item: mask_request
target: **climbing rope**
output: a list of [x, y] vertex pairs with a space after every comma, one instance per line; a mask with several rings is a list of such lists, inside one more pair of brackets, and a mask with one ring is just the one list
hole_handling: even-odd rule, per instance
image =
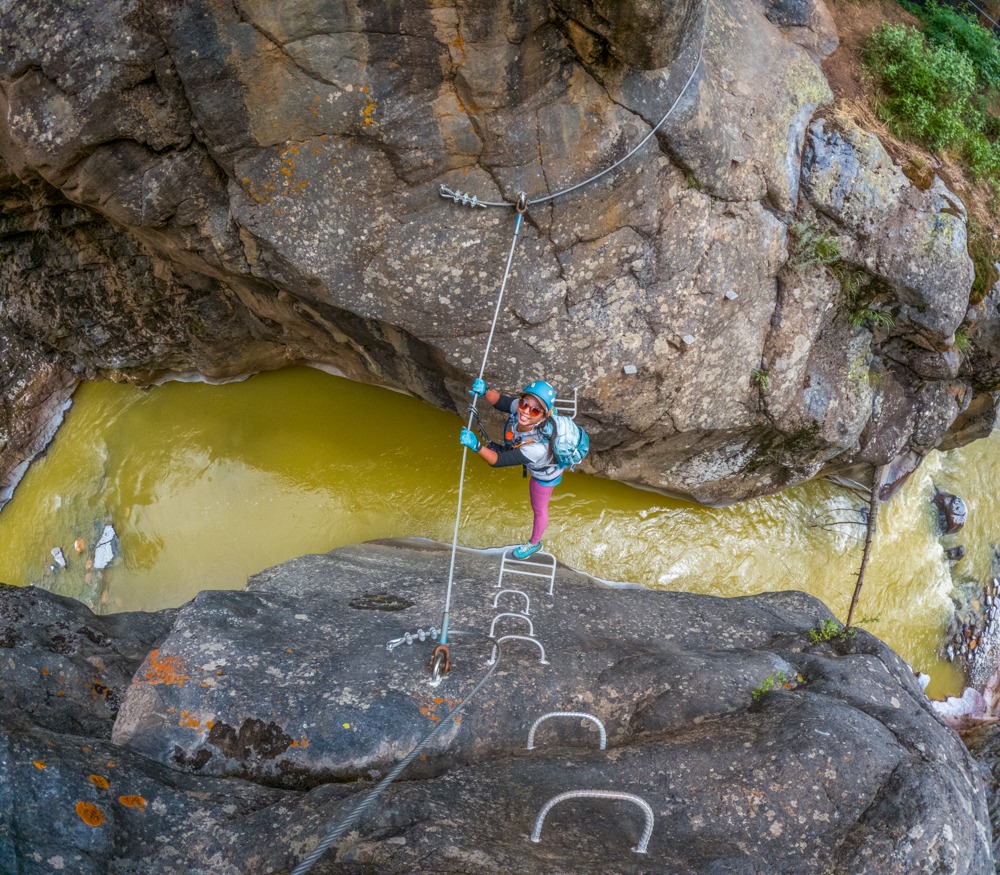
[[[606, 168], [582, 181], [550, 194], [530, 199], [530, 203], [535, 205], [544, 203], [566, 195], [590, 184], [613, 171], [627, 161], [651, 139], [672, 114], [694, 79], [702, 61], [707, 31], [708, 4], [706, 4], [702, 22], [702, 29], [697, 57], [686, 82], [669, 108], [653, 128], [625, 155]], [[440, 185], [440, 197], [451, 198], [453, 202], [474, 207], [509, 207], [517, 205], [507, 201], [495, 202], [479, 200], [476, 196], [450, 190], [446, 186]], [[519, 202], [524, 196], [522, 192], [519, 196]]]
[[[463, 447], [457, 506], [444, 608], [442, 615], [440, 644], [436, 647], [431, 662], [432, 684], [437, 685], [450, 668], [448, 633], [458, 536], [462, 513], [464, 479], [467, 454]], [[529, 200], [524, 192], [519, 192], [516, 203], [481, 201], [475, 196], [451, 190], [442, 185], [440, 189], [441, 196], [475, 207], [516, 207], [517, 216], [505, 270], [478, 377], [483, 378], [510, 271], [515, 248], [523, 216], [528, 207]], [[652, 138], [673, 112], [693, 81], [702, 61], [707, 30], [708, 11], [706, 5], [697, 57], [684, 85], [669, 108], [656, 125], [625, 155], [603, 170], [578, 183], [556, 192], [533, 199], [530, 203], [540, 204], [568, 194], [592, 183], [614, 170], [632, 157]], [[480, 421], [474, 395], [466, 428]]]
[[[448, 717], [436, 724], [415, 746], [361, 801], [345, 818], [335, 823], [316, 846], [292, 871], [291, 875], [306, 875], [335, 842], [351, 829], [384, 791], [405, 769], [428, 744], [451, 722], [455, 721], [465, 707], [483, 687], [496, 670], [499, 659], [490, 664], [487, 672], [471, 691], [450, 713]], [[497, 651], [500, 646], [492, 639], [488, 639]]]
[[[457, 505], [444, 609], [442, 615], [440, 644], [438, 648], [445, 647], [444, 657], [447, 664], [447, 651], [451, 598], [453, 586], [458, 537], [462, 513], [464, 479], [468, 449], [463, 446]], [[524, 213], [527, 207], [526, 199], [522, 193], [519, 197], [517, 207], [518, 212], [504, 272], [478, 376], [481, 380], [484, 374], [510, 272], [516, 245]], [[471, 429], [474, 419], [478, 416], [476, 409], [477, 396], [474, 395], [467, 427]], [[435, 651], [435, 663], [437, 660], [439, 651]]]

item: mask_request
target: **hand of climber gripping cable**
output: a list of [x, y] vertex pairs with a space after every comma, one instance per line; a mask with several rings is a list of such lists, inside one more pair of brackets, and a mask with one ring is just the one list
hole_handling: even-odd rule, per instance
[[487, 390], [487, 386], [482, 378], [477, 378], [473, 383], [469, 393], [471, 395], [475, 398], [480, 396], [484, 396]]
[[469, 428], [463, 428], [460, 435], [460, 441], [462, 445], [476, 452], [480, 449], [481, 443], [477, 436]]

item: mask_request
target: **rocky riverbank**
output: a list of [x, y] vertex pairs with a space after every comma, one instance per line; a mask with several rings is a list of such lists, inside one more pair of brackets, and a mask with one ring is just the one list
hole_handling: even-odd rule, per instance
[[[0, 588], [2, 782], [0, 861], [5, 872], [285, 873], [432, 727], [446, 724], [400, 782], [393, 784], [314, 872], [676, 872], [709, 873], [813, 871], [983, 873], [993, 868], [987, 800], [975, 762], [954, 732], [941, 724], [908, 666], [866, 632], [811, 644], [809, 633], [831, 617], [820, 601], [792, 592], [731, 599], [600, 586], [562, 567], [556, 571], [554, 594], [528, 577], [530, 629], [521, 596], [505, 593], [493, 609], [499, 565], [496, 555], [458, 554], [452, 640], [455, 669], [438, 689], [426, 684], [430, 641], [386, 649], [386, 643], [439, 620], [448, 563], [447, 549], [431, 544], [377, 542], [291, 561], [253, 577], [244, 592], [205, 592], [176, 611], [95, 617], [79, 604], [36, 589]], [[609, 800], [566, 800], [549, 812], [538, 844], [527, 840], [541, 806], [559, 793], [583, 789], [629, 792], [646, 800], [655, 817], [647, 854], [633, 854], [646, 822], [638, 806]], [[489, 670], [489, 623], [498, 612], [496, 635], [535, 635], [505, 642], [498, 668], [455, 723], [447, 715]], [[547, 720], [526, 751], [528, 732], [538, 718], [551, 711], [588, 712], [607, 728], [605, 750], [590, 719]]]

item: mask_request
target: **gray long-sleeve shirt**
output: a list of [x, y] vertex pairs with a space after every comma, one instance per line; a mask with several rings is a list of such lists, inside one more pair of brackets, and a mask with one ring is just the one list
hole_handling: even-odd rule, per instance
[[518, 397], [501, 394], [499, 400], [493, 405], [495, 409], [508, 413], [504, 429], [504, 449], [498, 452], [498, 458], [493, 467], [524, 465], [536, 481], [544, 484], [555, 483], [561, 479], [562, 469], [558, 466], [550, 449], [549, 442], [550, 426], [546, 418], [531, 430], [523, 432], [518, 429], [517, 414]]

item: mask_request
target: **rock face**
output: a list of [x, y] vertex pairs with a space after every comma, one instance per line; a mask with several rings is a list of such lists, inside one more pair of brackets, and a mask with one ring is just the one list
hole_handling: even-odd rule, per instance
[[953, 534], [961, 530], [965, 525], [967, 518], [967, 507], [964, 501], [959, 497], [947, 492], [939, 490], [934, 495], [933, 502], [937, 511], [939, 528], [942, 534]]
[[[4, 687], [0, 850], [5, 872], [50, 871], [57, 856], [69, 872], [285, 873], [435, 726], [441, 730], [314, 872], [722, 872], [983, 873], [993, 866], [983, 785], [960, 738], [938, 721], [911, 670], [878, 640], [863, 632], [812, 645], [808, 633], [831, 616], [818, 600], [791, 592], [732, 599], [599, 586], [566, 569], [556, 570], [554, 595], [528, 577], [530, 630], [521, 596], [503, 593], [494, 609], [499, 558], [462, 553], [456, 564], [451, 640], [455, 669], [437, 689], [427, 684], [431, 642], [387, 650], [385, 642], [437, 621], [450, 557], [442, 546], [386, 542], [304, 557], [257, 575], [243, 592], [205, 592], [176, 612], [169, 633], [146, 638], [151, 648], [128, 687], [109, 742], [72, 734], [26, 712], [14, 723], [8, 702], [38, 698], [38, 682], [23, 671]], [[642, 811], [628, 802], [590, 799], [562, 801], [545, 817], [539, 844], [526, 840], [543, 805], [558, 794], [579, 789], [639, 795], [655, 818], [647, 855], [632, 854], [646, 824]], [[28, 666], [44, 654], [46, 643], [4, 619], [5, 659]], [[601, 750], [594, 722], [554, 717], [537, 727], [533, 751], [525, 749], [529, 731], [540, 716], [553, 711], [589, 712], [606, 727], [607, 747]], [[490, 676], [489, 625], [497, 613], [495, 636], [534, 634], [536, 640], [508, 639]], [[34, 590], [4, 590], [5, 616], [40, 602]], [[75, 626], [84, 609], [46, 599], [46, 611], [62, 608]], [[456, 721], [448, 715], [486, 678]]]
[[[873, 137], [824, 115], [833, 97], [817, 63], [837, 45], [831, 19], [821, 2], [530, 0], [520, 4], [335, 2], [85, 0], [73, 7], [42, 0], [0, 10], [0, 280], [3, 290], [0, 335], [19, 339], [38, 361], [27, 384], [5, 373], [2, 397], [31, 408], [31, 383], [101, 376], [142, 382], [174, 372], [224, 377], [306, 360], [325, 363], [354, 378], [402, 388], [443, 407], [457, 407], [480, 360], [513, 227], [511, 208], [470, 209], [440, 198], [439, 186], [510, 204], [523, 189], [531, 201], [486, 377], [505, 387], [542, 374], [563, 390], [579, 388], [583, 421], [593, 437], [589, 469], [716, 504], [770, 492], [825, 471], [905, 460], [909, 470], [934, 446], [981, 436], [996, 417], [995, 308], [967, 313], [972, 276], [962, 203], [937, 181], [926, 192], [911, 185]], [[802, 222], [836, 239], [838, 264], [805, 268], [789, 231]], [[612, 164], [648, 134], [675, 100], [677, 105], [650, 143], [614, 173], [568, 196], [542, 200]], [[15, 432], [11, 417], [0, 421], [4, 481], [39, 442]], [[954, 344], [961, 326], [974, 345], [963, 361]]]

